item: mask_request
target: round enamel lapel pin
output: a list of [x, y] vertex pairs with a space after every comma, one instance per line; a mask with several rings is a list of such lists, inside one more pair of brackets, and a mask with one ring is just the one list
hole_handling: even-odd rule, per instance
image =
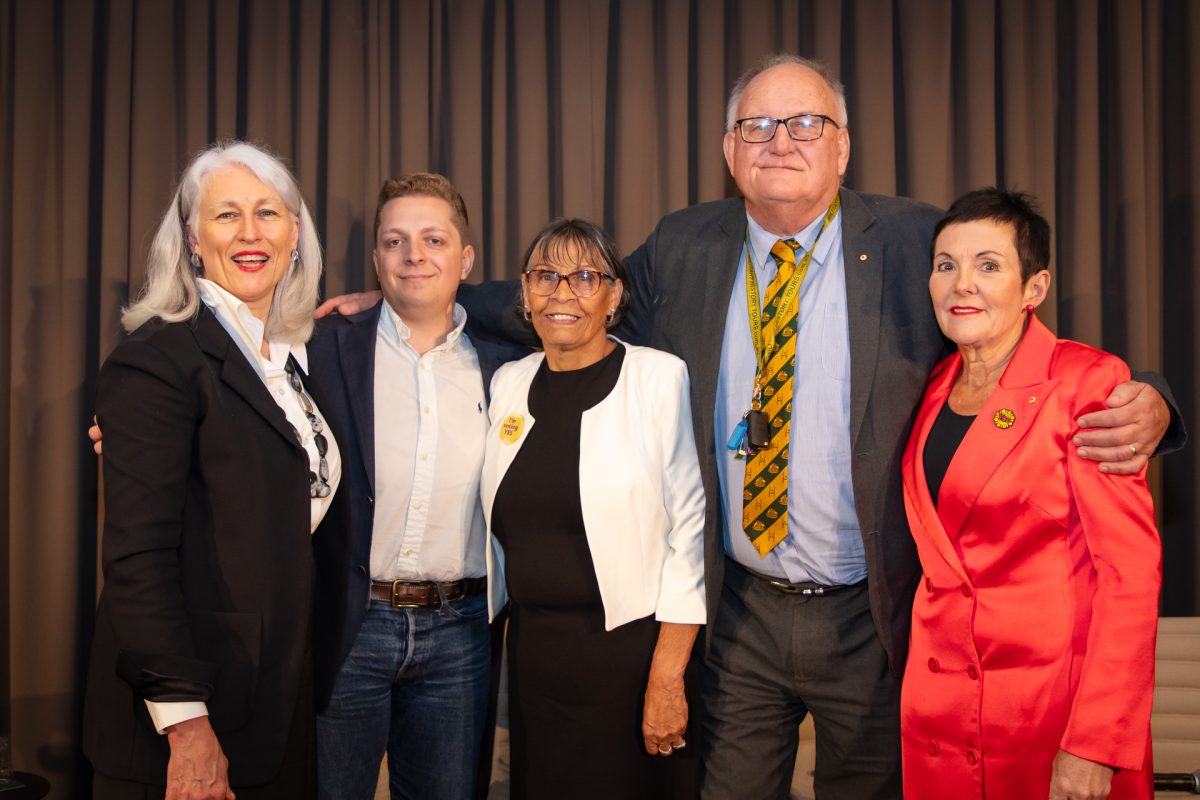
[[1011, 409], [1005, 408], [1001, 408], [993, 415], [993, 422], [995, 426], [1001, 429], [1007, 429], [1012, 427], [1016, 421], [1016, 415]]

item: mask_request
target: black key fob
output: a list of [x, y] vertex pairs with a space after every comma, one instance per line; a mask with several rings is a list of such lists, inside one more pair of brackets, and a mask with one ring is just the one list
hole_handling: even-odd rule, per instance
[[754, 450], [766, 449], [770, 444], [770, 433], [769, 424], [766, 416], [761, 410], [750, 410], [747, 415], [748, 426], [746, 439], [748, 446]]

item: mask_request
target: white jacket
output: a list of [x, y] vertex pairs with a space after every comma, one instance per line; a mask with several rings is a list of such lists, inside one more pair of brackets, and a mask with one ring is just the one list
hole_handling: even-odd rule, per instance
[[[684, 361], [663, 352], [628, 344], [617, 385], [603, 401], [584, 412], [581, 429], [579, 479], [583, 521], [604, 607], [606, 630], [652, 614], [661, 622], [705, 623], [705, 595], [703, 571], [704, 496], [692, 428], [688, 378]], [[528, 409], [528, 388], [545, 355], [537, 353], [498, 369], [493, 379], [489, 409], [491, 424], [487, 439], [482, 478], [482, 501], [488, 528], [487, 566], [490, 614], [492, 618], [507, 600], [504, 576], [504, 553], [492, 530], [492, 510], [497, 488], [535, 423]]]

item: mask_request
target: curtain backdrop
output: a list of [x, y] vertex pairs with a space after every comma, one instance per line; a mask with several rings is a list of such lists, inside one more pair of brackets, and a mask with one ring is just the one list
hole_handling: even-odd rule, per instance
[[[861, 190], [908, 195], [943, 206], [964, 190], [995, 182], [1036, 193], [1055, 227], [1054, 295], [1043, 316], [1063, 336], [1081, 339], [1166, 374], [1194, 432], [1197, 371], [1197, 227], [1200, 220], [1200, 8], [1186, 0], [537, 0], [0, 0], [0, 497], [0, 735], [11, 733], [15, 766], [50, 777], [55, 798], [86, 797], [87, 768], [78, 752], [78, 712], [98, 581], [98, 465], [85, 440], [98, 367], [119, 339], [118, 309], [142, 283], [147, 244], [187, 156], [217, 138], [246, 137], [267, 145], [293, 163], [327, 251], [326, 295], [375, 286], [369, 255], [374, 199], [382, 178], [425, 169], [449, 175], [466, 197], [480, 259], [474, 279], [515, 276], [524, 242], [553, 215], [595, 218], [632, 249], [666, 211], [733, 193], [721, 154], [725, 96], [734, 78], [766, 51], [788, 50], [827, 61], [847, 84], [852, 145], [848, 184]], [[1164, 614], [1197, 614], [1197, 452], [1194, 446], [1152, 468], [1165, 550]]]

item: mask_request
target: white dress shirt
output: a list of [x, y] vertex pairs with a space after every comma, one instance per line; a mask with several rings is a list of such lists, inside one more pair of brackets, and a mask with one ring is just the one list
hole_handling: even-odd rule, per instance
[[488, 424], [482, 379], [476, 350], [463, 332], [466, 310], [456, 304], [453, 310], [454, 327], [443, 342], [421, 356], [409, 345], [410, 329], [390, 305], [384, 301], [377, 330], [374, 397], [375, 449], [375, 508], [370, 561], [371, 579], [382, 581], [399, 579], [445, 581], [485, 575], [485, 525], [479, 496], [480, 476]]
[[[305, 372], [309, 371], [306, 346], [267, 341], [269, 356], [264, 358], [261, 353], [266, 327], [242, 301], [214, 282], [198, 278], [201, 300], [209, 307], [264, 383], [274, 400], [284, 412], [288, 421], [299, 434], [304, 448], [308, 454], [311, 472], [318, 472], [319, 455], [315, 442], [315, 434], [297, 393], [291, 386], [284, 368], [290, 354]], [[331, 491], [326, 498], [312, 498], [310, 532], [315, 530], [329, 508], [341, 478], [341, 461], [337, 444], [314, 400], [304, 392], [320, 421], [328, 445], [325, 457], [328, 469]], [[206, 704], [202, 702], [154, 702], [146, 700], [146, 704], [155, 727], [160, 734], [171, 725], [207, 714]]]

